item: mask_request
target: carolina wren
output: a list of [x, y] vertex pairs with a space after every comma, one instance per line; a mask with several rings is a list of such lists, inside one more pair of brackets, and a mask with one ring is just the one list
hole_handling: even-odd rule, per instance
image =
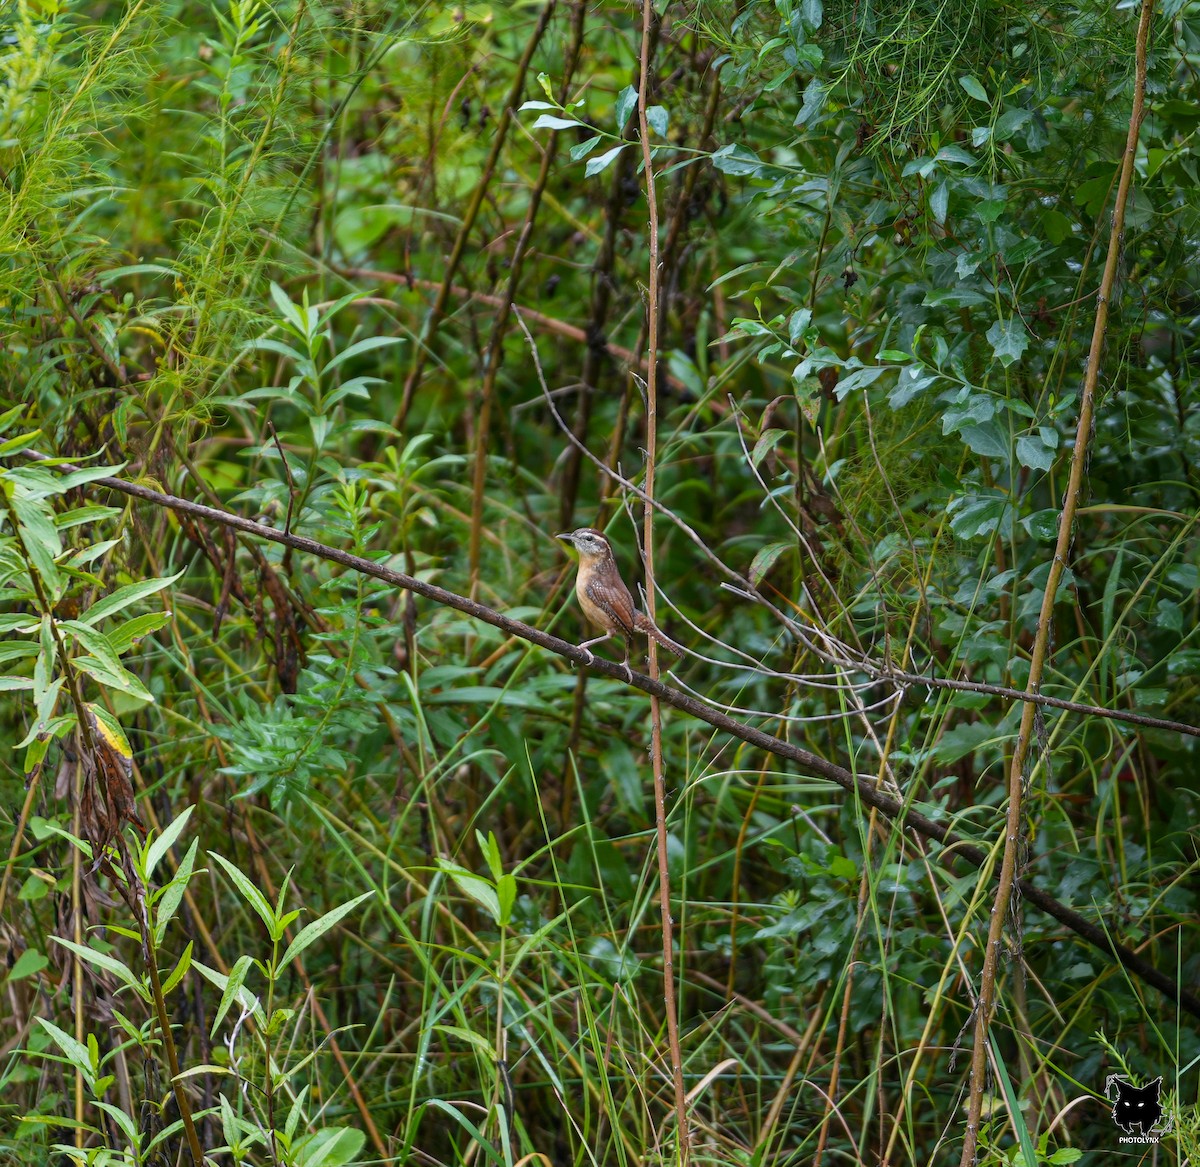
[[556, 538], [573, 545], [579, 553], [579, 565], [576, 580], [576, 594], [583, 613], [589, 623], [603, 630], [603, 635], [580, 643], [579, 648], [587, 649], [616, 635], [622, 638], [624, 646], [623, 666], [629, 673], [629, 646], [635, 632], [651, 637], [660, 645], [678, 657], [684, 656], [684, 649], [659, 630], [649, 617], [638, 609], [628, 588], [622, 579], [609, 541], [601, 532], [590, 528], [579, 528], [573, 532], [556, 534]]

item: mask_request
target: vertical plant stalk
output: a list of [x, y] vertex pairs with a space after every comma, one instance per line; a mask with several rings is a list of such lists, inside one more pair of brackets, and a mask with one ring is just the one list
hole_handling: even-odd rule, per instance
[[[653, 50], [655, 14], [653, 0], [642, 0], [643, 15], [638, 97], [638, 119], [645, 178], [649, 220], [649, 259], [647, 309], [646, 455], [644, 525], [645, 604], [650, 621], [655, 622], [655, 602], [653, 536], [655, 469], [657, 434], [657, 384], [659, 317], [659, 221], [646, 110], [649, 87], [649, 67]], [[651, 694], [651, 756], [654, 784], [659, 895], [662, 930], [664, 1010], [666, 1015], [678, 1134], [678, 1163], [687, 1167], [690, 1159], [690, 1142], [674, 979], [673, 940], [663, 758], [661, 704], [657, 696]], [[659, 675], [655, 638], [647, 637], [649, 675], [656, 680]]]
[[[84, 909], [82, 890], [82, 849], [75, 845], [72, 849], [72, 886], [71, 890], [72, 940], [79, 948], [84, 945], [82, 920]], [[84, 972], [78, 950], [72, 952], [72, 1004], [74, 1016], [74, 1037], [81, 1046], [86, 1045], [83, 1011], [83, 980]], [[84, 1101], [84, 1083], [81, 1069], [76, 1065], [74, 1079], [74, 1115], [76, 1123], [75, 1144], [78, 1150], [83, 1150], [85, 1129]], [[74, 803], [72, 810], [72, 831], [76, 839], [82, 838], [82, 802], [84, 778], [84, 768], [81, 760], [76, 761], [72, 784]]]
[[171, 1084], [193, 1162], [196, 1167], [203, 1167], [204, 1157], [185, 1088], [180, 1076], [181, 1071], [176, 1047], [157, 965], [158, 955], [146, 905], [146, 889], [134, 871], [131, 863], [126, 863], [126, 872], [130, 880], [129, 900], [138, 922], [149, 975], [151, 993], [171, 1077]]
[[517, 104], [521, 98], [532, 57], [546, 30], [557, 5], [557, 0], [548, 0], [535, 29], [526, 46], [517, 66], [513, 82], [499, 117], [492, 144], [481, 175], [465, 213], [432, 308], [414, 348], [413, 360], [404, 385], [401, 404], [393, 423], [398, 430], [404, 427], [415, 389], [423, 371], [428, 351], [445, 312], [453, 281], [466, 249], [467, 243], [498, 163]]
[[[185, 1090], [178, 1078], [180, 1071], [156, 963], [157, 957], [145, 908], [145, 890], [133, 871], [123, 837], [118, 833], [117, 841], [129, 880], [129, 900], [141, 932], [153, 997], [171, 1072], [173, 1089], [195, 1167], [202, 1167], [203, 1156]], [[14, 505], [8, 491], [0, 487], [0, 494], [44, 619], [48, 619], [75, 713], [81, 746], [87, 757], [95, 758], [96, 748], [80, 681], [55, 618], [50, 594], [27, 548]], [[75, 912], [75, 942], [81, 943], [81, 925], [80, 864], [77, 856], [73, 870], [73, 896]], [[77, 1037], [82, 1025], [82, 982], [78, 972], [72, 981]], [[82, 772], [82, 762], [77, 771], [74, 825], [78, 828], [82, 793], [79, 779]], [[81, 1081], [77, 1074], [75, 1094], [76, 1118], [80, 1117], [82, 1102]]]
[[[677, 276], [675, 269], [676, 249], [688, 218], [688, 210], [700, 171], [698, 164], [686, 168], [681, 188], [674, 201], [675, 206], [661, 251], [659, 285], [669, 285]], [[631, 401], [638, 381], [632, 365], [625, 378], [625, 386], [610, 440], [606, 463], [614, 471], [618, 470], [621, 452], [624, 446]], [[696, 145], [702, 150], [710, 145], [721, 94], [719, 77], [712, 81], [702, 130]], [[615, 485], [615, 479], [606, 475], [601, 481], [600, 492], [601, 505], [595, 525], [602, 529], [605, 525], [604, 512]], [[640, 354], [647, 340], [644, 324], [633, 352]], [[666, 305], [660, 305], [659, 329], [665, 324]], [[579, 456], [578, 448], [572, 447], [572, 455]], [[581, 440], [586, 435], [577, 433]]]
[[[1056, 592], [1067, 563], [1092, 429], [1095, 396], [1109, 313], [1109, 306], [1123, 244], [1124, 223], [1144, 105], [1147, 68], [1147, 50], [1154, 0], [1142, 0], [1136, 39], [1136, 61], [1132, 110], [1113, 213], [1107, 256], [1099, 288], [1068, 483], [1061, 510], [1058, 534], [1031, 653], [1027, 693], [1037, 693], [1048, 656]], [[986, 1075], [989, 1024], [996, 997], [996, 982], [1004, 925], [1009, 913], [1021, 842], [1025, 772], [1038, 706], [1026, 700], [1009, 770], [1006, 833], [998, 883], [993, 903], [976, 1010], [967, 1120], [960, 1167], [971, 1167], [975, 1160]]]
[[[486, 354], [479, 415], [475, 435], [475, 456], [473, 472], [471, 525], [469, 539], [469, 596], [478, 599], [481, 536], [483, 523], [483, 507], [491, 417], [496, 382], [504, 357], [504, 345], [523, 266], [539, 209], [556, 155], [559, 132], [553, 130], [546, 144], [538, 176], [530, 194], [530, 201], [522, 231], [512, 255], [510, 271], [502, 303], [496, 316]], [[559, 94], [560, 102], [565, 105], [569, 97], [571, 81], [581, 53], [587, 7], [581, 0], [576, 9], [572, 38]]]
[[[605, 209], [605, 229], [598, 254], [591, 268], [592, 286], [585, 340], [587, 346], [580, 380], [581, 386], [572, 432], [579, 443], [587, 443], [592, 410], [606, 360], [617, 351], [609, 345], [605, 333], [616, 283], [614, 272], [617, 254], [617, 241], [626, 200], [625, 190], [630, 178], [632, 153], [622, 151], [613, 167]], [[560, 524], [565, 530], [573, 527], [583, 456], [579, 446], [572, 442], [567, 451], [561, 477]], [[643, 57], [653, 59], [658, 47], [659, 23], [654, 21], [649, 49], [638, 56], [638, 79], [639, 90], [645, 90], [642, 83]], [[644, 324], [633, 351], [635, 364], [646, 341]], [[632, 121], [626, 126], [618, 126], [619, 137], [632, 139]], [[634, 379], [630, 373], [623, 402], [627, 401]], [[608, 479], [601, 479], [601, 499], [609, 486]], [[597, 525], [603, 527], [602, 519], [598, 516]], [[623, 430], [623, 424], [619, 424], [615, 433]]]

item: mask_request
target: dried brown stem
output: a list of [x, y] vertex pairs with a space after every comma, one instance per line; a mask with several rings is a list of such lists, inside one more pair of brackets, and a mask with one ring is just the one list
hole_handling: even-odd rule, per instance
[[[1136, 61], [1132, 109], [1116, 197], [1104, 271], [1101, 278], [1068, 483], [1061, 510], [1057, 541], [1047, 580], [1030, 661], [1027, 693], [1037, 693], [1049, 655], [1056, 593], [1070, 554], [1074, 522], [1082, 487], [1092, 429], [1095, 398], [1113, 288], [1123, 244], [1124, 223], [1144, 105], [1147, 67], [1147, 47], [1155, 0], [1142, 0], [1136, 43]], [[989, 925], [976, 1012], [967, 1119], [959, 1167], [972, 1167], [976, 1155], [986, 1078], [989, 1027], [996, 998], [997, 978], [1005, 925], [1013, 903], [1013, 890], [1021, 883], [1017, 869], [1022, 846], [1025, 785], [1037, 706], [1026, 700], [1008, 774], [1008, 805], [1003, 854]]]
[[[643, 559], [646, 585], [646, 611], [652, 626], [655, 622], [654, 551], [654, 494], [657, 447], [658, 353], [660, 275], [658, 206], [649, 129], [646, 112], [649, 96], [650, 66], [655, 38], [655, 14], [652, 0], [644, 0], [637, 111], [649, 217], [649, 265], [647, 277], [647, 310], [646, 449]], [[650, 703], [651, 723], [651, 759], [654, 783], [657, 855], [663, 962], [663, 989], [678, 1133], [678, 1160], [682, 1167], [689, 1167], [690, 1141], [674, 976], [674, 949], [669, 866], [667, 816], [662, 738], [662, 714], [659, 696], [652, 694]], [[648, 637], [648, 669], [652, 679], [659, 680], [656, 638]]]

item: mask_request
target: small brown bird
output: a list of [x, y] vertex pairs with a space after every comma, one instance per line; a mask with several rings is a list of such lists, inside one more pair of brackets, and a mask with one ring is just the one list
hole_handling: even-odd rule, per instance
[[556, 534], [556, 538], [573, 545], [579, 553], [579, 566], [576, 581], [576, 593], [581, 609], [589, 623], [603, 630], [604, 635], [580, 643], [579, 648], [587, 649], [614, 636], [622, 637], [625, 653], [622, 664], [630, 675], [629, 662], [630, 643], [635, 633], [652, 637], [659, 645], [681, 658], [685, 650], [659, 630], [646, 614], [637, 609], [629, 589], [622, 579], [609, 541], [601, 532], [590, 528], [579, 528], [573, 532]]

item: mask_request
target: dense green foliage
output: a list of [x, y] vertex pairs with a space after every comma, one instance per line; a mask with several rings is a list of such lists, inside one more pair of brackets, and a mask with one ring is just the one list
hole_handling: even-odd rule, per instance
[[[93, 480], [107, 474], [244, 515], [419, 577], [573, 641], [584, 638], [558, 530], [603, 526], [634, 580], [646, 466], [648, 210], [637, 117], [641, 14], [635, 7], [235, 0], [11, 0], [0, 17], [0, 443], [1, 854], [0, 1163], [186, 1164], [193, 1137], [214, 1164], [480, 1163], [635, 1164], [679, 1159], [663, 991], [648, 700], [641, 691], [339, 564], [119, 494]], [[925, 1163], [957, 1160], [978, 989], [1022, 702], [994, 692], [934, 686], [945, 679], [1024, 689], [1064, 502], [1133, 94], [1137, 4], [751, 0], [659, 7], [645, 103], [660, 216], [661, 310], [654, 572], [660, 623], [692, 651], [667, 681], [866, 778], [993, 854], [982, 872], [798, 766], [667, 709], [663, 731], [682, 1060], [696, 1163]], [[1081, 704], [1200, 725], [1200, 402], [1192, 367], [1200, 315], [1200, 3], [1159, 0], [1151, 30], [1146, 98], [1067, 574], [1057, 595], [1042, 693]], [[1163, 1079], [1161, 1161], [1196, 1161], [1198, 1018], [1018, 897], [1004, 939], [979, 1161], [1060, 1163], [1119, 1152], [1105, 1078]], [[1021, 873], [1189, 990], [1200, 984], [1197, 734], [1042, 706], [1024, 777]]]

